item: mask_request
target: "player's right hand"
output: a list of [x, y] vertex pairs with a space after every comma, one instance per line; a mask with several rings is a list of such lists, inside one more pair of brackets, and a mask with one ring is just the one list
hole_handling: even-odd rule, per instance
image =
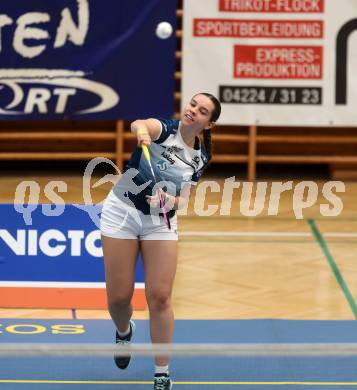
[[136, 135], [137, 137], [138, 146], [139, 145], [143, 145], [150, 146], [151, 142], [151, 138], [148, 132], [142, 131], [144, 130], [139, 130]]

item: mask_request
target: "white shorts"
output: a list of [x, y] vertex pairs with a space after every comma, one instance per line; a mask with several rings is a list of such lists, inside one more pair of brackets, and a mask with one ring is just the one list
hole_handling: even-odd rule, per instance
[[170, 218], [171, 230], [169, 230], [162, 217], [152, 217], [151, 215], [147, 215], [120, 200], [111, 190], [103, 204], [100, 223], [100, 230], [102, 235], [107, 237], [123, 239], [158, 240], [178, 240], [177, 227], [177, 216]]

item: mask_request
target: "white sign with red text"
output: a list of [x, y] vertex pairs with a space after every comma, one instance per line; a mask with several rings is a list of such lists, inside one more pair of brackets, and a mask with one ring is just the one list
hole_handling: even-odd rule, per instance
[[209, 92], [219, 97], [222, 104], [222, 114], [219, 124], [264, 125], [357, 126], [357, 73], [353, 71], [357, 66], [357, 0], [184, 0], [184, 27], [182, 73], [182, 103], [185, 104], [196, 92]]

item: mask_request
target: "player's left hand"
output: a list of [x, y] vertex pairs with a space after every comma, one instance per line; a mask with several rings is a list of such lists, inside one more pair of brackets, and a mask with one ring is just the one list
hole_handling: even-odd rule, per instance
[[165, 191], [163, 191], [160, 187], [155, 194], [151, 196], [147, 195], [146, 198], [147, 203], [152, 207], [159, 207], [163, 205], [160, 205], [160, 196], [164, 206], [170, 204], [171, 198], [170, 194], [169, 196]]
[[158, 194], [157, 194], [150, 196], [151, 195], [146, 195], [146, 200], [149, 205], [154, 208], [159, 208], [160, 206], [160, 199]]

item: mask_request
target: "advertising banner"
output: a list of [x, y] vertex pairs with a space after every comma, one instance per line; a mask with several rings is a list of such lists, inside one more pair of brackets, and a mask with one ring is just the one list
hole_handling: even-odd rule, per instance
[[176, 1], [158, 0], [103, 0], [99, 1], [83, 0], [2, 0], [0, 15], [0, 120], [55, 119], [132, 119], [155, 116], [171, 117], [174, 109], [174, 81], [176, 41], [174, 33], [164, 39], [157, 34], [157, 24], [166, 21], [175, 29], [176, 19]]
[[230, 125], [258, 125], [357, 126], [357, 76], [354, 70], [357, 66], [357, 34], [352, 33], [357, 30], [357, 2], [353, 0], [184, 0], [183, 73], [182, 92], [184, 105], [196, 92], [205, 91], [217, 95], [224, 106], [219, 123]]
[[[90, 217], [89, 205], [86, 213], [84, 207], [79, 208], [73, 205], [60, 206], [56, 205], [40, 205], [31, 212], [31, 220], [25, 223], [22, 214], [15, 210], [14, 204], [0, 204], [0, 307], [33, 307], [56, 308], [99, 308], [103, 309], [107, 308], [106, 300], [103, 255], [100, 238], [100, 232]], [[135, 290], [133, 304], [136, 309], [145, 309], [144, 284], [144, 276], [142, 263], [139, 258], [136, 274]]]

